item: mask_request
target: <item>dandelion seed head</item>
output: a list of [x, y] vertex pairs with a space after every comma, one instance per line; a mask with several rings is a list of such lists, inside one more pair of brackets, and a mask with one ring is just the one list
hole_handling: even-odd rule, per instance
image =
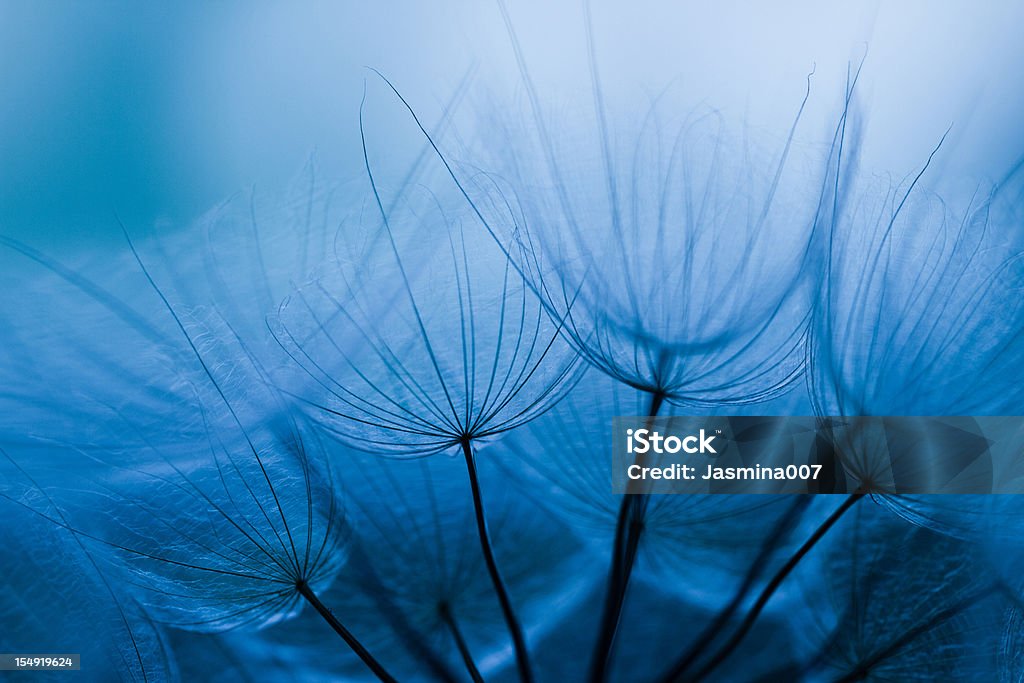
[[809, 242], [815, 225], [821, 171], [790, 158], [790, 141], [762, 151], [730, 134], [717, 111], [703, 110], [678, 118], [666, 102], [657, 101], [637, 117], [613, 111], [606, 128], [581, 115], [556, 120], [534, 111], [532, 123], [507, 126], [508, 142], [500, 145], [491, 182], [477, 184], [495, 232], [506, 236], [532, 286], [552, 311], [565, 318], [565, 335], [592, 365], [629, 385], [686, 405], [741, 404], [769, 399], [791, 385], [801, 372], [805, 321], [810, 307], [805, 282]]
[[554, 404], [572, 385], [578, 373], [575, 355], [560, 337], [557, 321], [552, 320], [506, 258], [464, 211], [452, 216], [436, 194], [420, 192], [397, 203], [384, 225], [372, 224], [380, 233], [369, 242], [374, 245], [358, 262], [333, 262], [312, 282], [296, 290], [279, 310], [277, 336], [302, 371], [312, 389], [295, 392], [324, 429], [358, 447], [398, 456], [415, 456], [447, 451], [468, 440], [487, 440], [528, 422]]

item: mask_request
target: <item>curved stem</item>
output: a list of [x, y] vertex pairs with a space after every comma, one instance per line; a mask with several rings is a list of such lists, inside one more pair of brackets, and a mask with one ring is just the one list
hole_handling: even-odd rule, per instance
[[842, 516], [867, 494], [856, 492], [849, 495], [839, 507], [820, 525], [808, 539], [789, 559], [766, 586], [732, 637], [694, 677], [693, 681], [700, 681], [707, 677], [733, 653], [754, 625], [769, 600], [790, 573]]
[[397, 639], [406, 644], [411, 655], [425, 666], [439, 683], [456, 683], [460, 680], [451, 669], [448, 662], [439, 656], [419, 631], [410, 623], [408, 614], [395, 601], [391, 592], [385, 587], [376, 571], [372, 568], [363, 545], [357, 540], [350, 551], [351, 557], [355, 564], [361, 567], [359, 581], [366, 586], [366, 592], [371, 598], [375, 607], [380, 613], [383, 619], [393, 630]]
[[783, 537], [791, 528], [794, 522], [806, 509], [810, 503], [810, 496], [801, 496], [778, 522], [770, 535], [764, 542], [742, 583], [728, 604], [693, 642], [691, 646], [662, 679], [666, 683], [677, 680], [697, 661], [699, 657], [715, 640], [739, 608], [756, 583], [766, 562]]
[[398, 683], [355, 637], [352, 633], [347, 630], [335, 616], [332, 611], [323, 604], [305, 581], [299, 581], [296, 586], [298, 591], [316, 610], [349, 646], [355, 653], [377, 677], [382, 683]]
[[528, 651], [522, 629], [514, 610], [494, 556], [487, 526], [474, 454], [469, 439], [462, 439], [461, 444], [469, 476], [478, 533], [483, 556], [513, 642], [520, 679], [524, 683], [533, 683], [533, 677], [529, 663]]
[[474, 683], [484, 683], [484, 680], [477, 667], [467, 644], [447, 603], [442, 602], [439, 606], [440, 615], [448, 627], [455, 641], [468, 673]]
[[[589, 679], [595, 683], [603, 683], [607, 678], [610, 659], [632, 570], [636, 557], [643, 528], [648, 499], [647, 494], [625, 494], [622, 500], [617, 518], [611, 566], [598, 638], [592, 658]], [[657, 415], [665, 398], [664, 393], [652, 393], [648, 414], [649, 421]]]

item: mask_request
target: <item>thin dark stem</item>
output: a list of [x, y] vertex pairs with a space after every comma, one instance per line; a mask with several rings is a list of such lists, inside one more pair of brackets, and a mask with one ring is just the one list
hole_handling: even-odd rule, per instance
[[[643, 528], [648, 499], [646, 494], [629, 494], [623, 496], [617, 518], [609, 579], [600, 626], [600, 630], [592, 659], [589, 679], [594, 683], [603, 683], [607, 678], [610, 658], [624, 603]], [[651, 394], [651, 401], [648, 412], [649, 421], [657, 415], [665, 398], [664, 393], [656, 392]]]
[[388, 590], [384, 586], [378, 574], [370, 567], [365, 548], [357, 541], [351, 548], [351, 557], [355, 564], [363, 567], [359, 581], [367, 585], [367, 591], [383, 618], [390, 626], [399, 640], [407, 645], [412, 655], [423, 662], [438, 681], [445, 683], [457, 683], [459, 679], [451, 669], [448, 662], [442, 659], [427, 642], [426, 638], [413, 627], [405, 610], [395, 603]]
[[487, 568], [513, 642], [520, 679], [523, 683], [533, 683], [533, 677], [529, 662], [528, 651], [522, 629], [514, 610], [494, 556], [487, 526], [474, 454], [469, 439], [463, 439], [461, 443], [469, 476], [477, 527], [481, 548]]
[[447, 603], [442, 602], [439, 606], [439, 611], [443, 620], [449, 628], [455, 642], [465, 665], [466, 669], [474, 683], [484, 683], [484, 680], [477, 667], [473, 659], [472, 655], [452, 613], [450, 607]]
[[790, 530], [795, 519], [803, 513], [810, 503], [810, 496], [801, 496], [777, 524], [770, 535], [764, 542], [742, 583], [727, 606], [719, 612], [714, 621], [695, 639], [690, 647], [662, 680], [666, 683], [677, 680], [694, 664], [702, 653], [706, 651], [739, 608], [754, 586], [766, 562], [785, 534]]
[[390, 675], [382, 666], [355, 637], [352, 633], [347, 630], [335, 616], [332, 611], [325, 606], [305, 581], [299, 581], [296, 586], [298, 591], [315, 609], [377, 677], [382, 683], [397, 683], [397, 679]]
[[789, 559], [765, 587], [737, 630], [730, 639], [705, 666], [698, 671], [692, 680], [699, 681], [707, 677], [733, 653], [754, 625], [770, 599], [785, 579], [799, 563], [849, 509], [867, 494], [856, 492], [849, 495], [839, 507], [820, 525], [808, 539]]

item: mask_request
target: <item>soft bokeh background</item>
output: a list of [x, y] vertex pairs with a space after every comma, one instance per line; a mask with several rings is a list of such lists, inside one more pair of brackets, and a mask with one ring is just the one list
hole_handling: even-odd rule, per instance
[[[0, 15], [0, 232], [51, 249], [116, 237], [115, 214], [132, 229], [185, 224], [237, 190], [276, 188], [296, 175], [314, 152], [324, 173], [338, 177], [359, 173], [357, 110], [368, 65], [388, 74], [418, 108], [435, 113], [472, 69], [471, 92], [510, 93], [521, 87], [498, 3], [470, 0], [421, 3], [408, 0], [387, 2], [239, 3], [1, 2]], [[974, 182], [998, 177], [1023, 146], [1024, 89], [1015, 86], [1024, 67], [1024, 45], [1019, 38], [1024, 6], [1016, 2], [760, 3], [733, 0], [700, 6], [642, 0], [629, 3], [592, 2], [596, 56], [609, 92], [654, 93], [671, 82], [695, 102], [709, 104], [758, 128], [782, 131], [803, 94], [805, 74], [815, 65], [814, 93], [805, 131], [825, 133], [843, 89], [848, 64], [868, 55], [858, 94], [868, 125], [863, 153], [866, 166], [901, 177], [919, 165], [948, 126], [954, 126], [933, 182]], [[550, 104], [590, 96], [582, 4], [509, 0], [508, 9], [532, 74]], [[377, 107], [372, 134], [400, 144], [409, 127], [389, 124], [387, 107]]]

